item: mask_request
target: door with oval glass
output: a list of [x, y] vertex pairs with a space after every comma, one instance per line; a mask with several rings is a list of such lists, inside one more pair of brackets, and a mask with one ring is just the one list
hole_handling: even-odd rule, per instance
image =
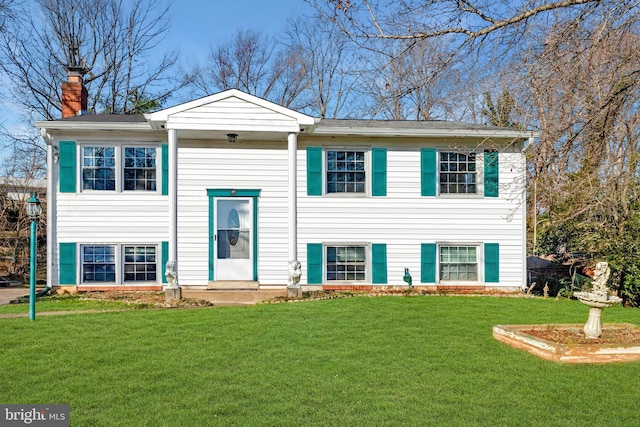
[[252, 198], [233, 197], [235, 198], [216, 198], [216, 257], [215, 280], [253, 280], [253, 238]]

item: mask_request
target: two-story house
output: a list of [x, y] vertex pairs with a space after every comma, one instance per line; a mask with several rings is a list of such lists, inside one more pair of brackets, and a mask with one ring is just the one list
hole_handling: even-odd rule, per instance
[[141, 115], [87, 115], [81, 76], [73, 73], [63, 87], [63, 119], [36, 123], [46, 141], [48, 156], [48, 283], [53, 286], [81, 289], [159, 289], [166, 283], [165, 262], [173, 260], [181, 288], [206, 289], [237, 288], [271, 289], [287, 287], [291, 261], [299, 260], [302, 273], [299, 284], [302, 289], [344, 289], [403, 284], [403, 273], [408, 267], [415, 286], [479, 289], [519, 290], [525, 286], [525, 158], [523, 150], [533, 133], [506, 128], [437, 121], [330, 120], [311, 117], [236, 90], [229, 90], [149, 114]]

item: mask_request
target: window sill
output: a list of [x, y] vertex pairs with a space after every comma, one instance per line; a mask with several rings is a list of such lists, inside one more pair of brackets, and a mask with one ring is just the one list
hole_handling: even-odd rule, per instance
[[[434, 197], [440, 198], [447, 199], [485, 199], [484, 195], [476, 194], [469, 194], [460, 193], [456, 194], [440, 194]], [[435, 196], [430, 196], [433, 197]]]
[[366, 198], [370, 197], [370, 195], [366, 193], [325, 193], [321, 196], [323, 197], [330, 198]]

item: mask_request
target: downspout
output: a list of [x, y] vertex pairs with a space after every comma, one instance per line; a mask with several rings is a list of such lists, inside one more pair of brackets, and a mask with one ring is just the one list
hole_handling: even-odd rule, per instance
[[47, 147], [47, 193], [46, 197], [47, 203], [46, 225], [47, 241], [47, 259], [46, 264], [47, 268], [46, 275], [46, 287], [35, 295], [39, 298], [49, 293], [52, 289], [54, 264], [53, 259], [53, 249], [57, 243], [56, 227], [55, 222], [56, 203], [57, 199], [55, 189], [55, 166], [57, 163], [57, 147], [53, 147], [51, 137], [44, 127], [41, 131], [41, 135], [45, 142]]
[[[534, 132], [531, 131], [527, 141], [524, 143], [524, 147], [521, 151], [522, 155], [523, 169], [524, 176], [525, 178], [523, 188], [523, 235], [522, 239], [523, 245], [523, 275], [522, 290], [526, 291], [528, 283], [527, 258], [527, 205], [526, 201], [527, 193], [527, 187], [526, 178], [527, 174], [526, 169], [527, 168], [526, 153], [529, 147], [533, 145], [534, 139]], [[535, 199], [534, 201], [534, 213], [535, 211]]]

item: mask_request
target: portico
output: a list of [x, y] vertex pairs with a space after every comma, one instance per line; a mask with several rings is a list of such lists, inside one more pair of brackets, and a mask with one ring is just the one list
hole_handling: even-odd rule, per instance
[[[175, 281], [166, 288], [179, 289], [179, 209], [179, 150], [180, 140], [195, 140], [210, 141], [216, 144], [239, 144], [245, 142], [256, 144], [279, 144], [286, 140], [287, 148], [288, 192], [288, 264], [298, 263], [297, 234], [297, 169], [298, 133], [310, 131], [315, 124], [315, 119], [242, 92], [233, 89], [171, 108], [144, 115], [153, 128], [166, 130], [168, 143], [168, 203], [169, 221], [168, 262], [175, 270]], [[233, 282], [237, 280], [239, 288], [247, 288], [246, 281], [259, 283], [258, 268], [258, 200], [261, 189], [243, 187], [239, 184], [230, 188], [206, 188], [209, 199], [209, 282], [224, 281], [227, 289], [234, 288]], [[292, 295], [300, 295], [299, 283], [292, 287], [289, 280]], [[224, 249], [224, 244], [232, 250]]]

